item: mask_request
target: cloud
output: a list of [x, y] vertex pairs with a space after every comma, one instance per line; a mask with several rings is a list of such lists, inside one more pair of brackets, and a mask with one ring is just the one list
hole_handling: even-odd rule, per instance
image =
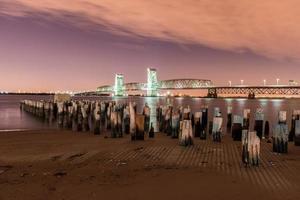
[[[91, 29], [104, 28], [116, 34], [123, 34], [144, 37], [149, 37], [183, 44], [200, 44], [213, 48], [227, 50], [242, 53], [246, 50], [274, 59], [293, 60], [300, 60], [300, 17], [299, 12], [300, 4], [300, 0], [287, 0], [283, 1], [273, 0], [224, 0], [220, 1], [204, 0], [124, 0], [120, 1], [104, 0], [17, 0], [11, 3], [11, 0], [0, 0], [0, 11], [1, 15], [26, 16], [36, 13], [42, 13], [56, 17], [65, 20], [66, 22], [84, 29]], [[76, 16], [74, 19], [65, 14]], [[80, 18], [85, 20], [78, 20]]]

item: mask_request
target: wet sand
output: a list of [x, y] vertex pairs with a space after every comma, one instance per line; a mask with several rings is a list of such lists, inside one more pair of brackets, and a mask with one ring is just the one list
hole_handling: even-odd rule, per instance
[[276, 154], [271, 152], [271, 145], [262, 141], [261, 163], [260, 167], [245, 168], [241, 163], [240, 155], [241, 147], [240, 142], [233, 142], [229, 136], [225, 136], [221, 144], [214, 144], [210, 140], [202, 141], [196, 138], [194, 146], [185, 148], [178, 145], [178, 140], [171, 139], [163, 134], [157, 134], [156, 138], [143, 141], [131, 142], [129, 136], [115, 139], [104, 139], [103, 135], [95, 136], [89, 133], [76, 133], [69, 131], [61, 131], [45, 130], [37, 131], [0, 133], [0, 199], [149, 199], [275, 199], [300, 199], [300, 147], [296, 147], [290, 142], [289, 147], [289, 155]]

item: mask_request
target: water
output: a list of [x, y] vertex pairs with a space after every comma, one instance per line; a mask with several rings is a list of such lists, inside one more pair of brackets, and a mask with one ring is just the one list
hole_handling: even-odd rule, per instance
[[[281, 110], [287, 111], [288, 115], [287, 114], [288, 124], [291, 120], [292, 111], [298, 109], [300, 110], [300, 99], [239, 99], [231, 98], [219, 99], [197, 98], [183, 97], [177, 98], [169, 97], [171, 98], [159, 97], [137, 97], [119, 98], [116, 97], [112, 99], [121, 102], [135, 101], [138, 106], [138, 113], [142, 112], [143, 105], [147, 102], [151, 109], [151, 121], [155, 122], [156, 108], [157, 104], [163, 104], [168, 103], [176, 106], [180, 105], [185, 106], [190, 105], [192, 112], [199, 111], [204, 104], [209, 107], [209, 119], [212, 119], [214, 107], [219, 107], [224, 118], [224, 127], [226, 124], [227, 106], [233, 106], [232, 114], [243, 115], [243, 109], [249, 108], [251, 111], [251, 127], [253, 127], [254, 112], [258, 108], [262, 108], [265, 115], [265, 120], [269, 121], [271, 126], [277, 122], [277, 113]], [[55, 128], [55, 126], [50, 126], [46, 123], [41, 121], [27, 113], [21, 111], [19, 107], [19, 102], [24, 99], [47, 100], [52, 99], [54, 96], [36, 96], [32, 95], [26, 96], [10, 95], [0, 96], [0, 130], [27, 129], [34, 129]], [[111, 97], [76, 97], [73, 99], [84, 99], [95, 100], [100, 99], [107, 100], [111, 100]]]
[[49, 128], [49, 125], [37, 119], [29, 114], [20, 110], [19, 102], [25, 99], [38, 100], [50, 100], [51, 96], [27, 95], [0, 95], [0, 131], [17, 130], [26, 130], [28, 129], [33, 130], [40, 129]]

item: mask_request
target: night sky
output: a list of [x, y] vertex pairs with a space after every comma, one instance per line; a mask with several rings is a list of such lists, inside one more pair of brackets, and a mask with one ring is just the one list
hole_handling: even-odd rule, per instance
[[224, 0], [220, 1], [204, 0], [0, 0], [0, 90], [16, 91], [20, 90], [26, 91], [83, 90], [94, 89], [101, 85], [113, 84], [115, 73], [123, 73], [125, 77], [125, 82], [146, 82], [146, 70], [148, 66], [158, 69], [158, 79], [189, 78], [197, 78], [210, 79], [217, 85], [228, 85], [228, 79], [234, 84], [239, 84], [242, 78], [245, 84], [256, 85], [262, 84], [265, 78], [269, 84], [276, 84], [276, 78], [280, 78], [280, 83], [287, 83], [291, 78], [300, 82], [300, 0]]

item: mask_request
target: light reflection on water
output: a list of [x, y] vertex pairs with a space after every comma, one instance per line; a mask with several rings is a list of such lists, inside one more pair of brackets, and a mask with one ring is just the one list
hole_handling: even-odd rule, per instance
[[[202, 106], [208, 106], [209, 110], [209, 119], [212, 120], [213, 112], [214, 107], [219, 107], [223, 117], [224, 117], [224, 121], [223, 125], [226, 125], [227, 121], [226, 117], [227, 115], [227, 106], [232, 106], [232, 113], [234, 114], [243, 115], [243, 109], [249, 108], [251, 111], [251, 122], [253, 122], [255, 112], [257, 108], [262, 108], [265, 115], [265, 120], [269, 121], [271, 126], [277, 122], [277, 111], [284, 110], [288, 112], [288, 121], [290, 123], [292, 111], [300, 108], [300, 99], [238, 99], [230, 98], [220, 99], [198, 98], [194, 98], [182, 97], [178, 98], [172, 97], [167, 98], [159, 97], [115, 97], [112, 99], [121, 102], [135, 101], [138, 106], [138, 111], [140, 114], [146, 101], [151, 109], [151, 121], [155, 124], [156, 116], [156, 108], [158, 104], [171, 104], [176, 107], [181, 105], [186, 106], [190, 105], [192, 112], [199, 111]], [[20, 112], [19, 103], [22, 99], [49, 99], [52, 97], [46, 96], [0, 96], [0, 130], [7, 129], [31, 129], [50, 128], [46, 124], [34, 118], [29, 114]], [[98, 99], [111, 100], [111, 97], [94, 97], [84, 98], [76, 97], [76, 99], [85, 99], [96, 100]]]

